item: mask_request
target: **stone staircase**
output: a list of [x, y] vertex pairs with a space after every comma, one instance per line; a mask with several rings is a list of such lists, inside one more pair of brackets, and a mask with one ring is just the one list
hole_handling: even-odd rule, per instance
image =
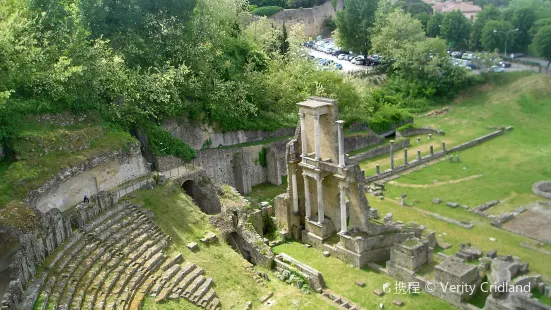
[[107, 211], [88, 224], [57, 250], [43, 265], [43, 274], [30, 286], [26, 293], [26, 299], [22, 304], [22, 309], [34, 309], [49, 310], [88, 309], [140, 309], [146, 296], [150, 295], [155, 298], [155, 303], [171, 299], [183, 298], [196, 305], [206, 309], [220, 309], [221, 305], [214, 290], [214, 281], [204, 275], [204, 270], [191, 262], [184, 262], [181, 253], [170, 259], [163, 251], [169, 246], [170, 239], [153, 223], [148, 215], [138, 207], [125, 204], [121, 204]]

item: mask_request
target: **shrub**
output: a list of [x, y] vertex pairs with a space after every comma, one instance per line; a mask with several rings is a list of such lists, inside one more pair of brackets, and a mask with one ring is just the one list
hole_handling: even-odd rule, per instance
[[151, 125], [147, 127], [146, 131], [148, 136], [148, 140], [152, 151], [155, 155], [162, 156], [173, 156], [181, 159], [184, 161], [189, 161], [193, 159], [196, 155], [194, 150], [188, 145], [173, 136], [168, 132], [162, 128], [158, 126]]
[[251, 12], [255, 15], [262, 16], [271, 16], [282, 10], [284, 8], [277, 6], [267, 6], [263, 7], [259, 7]]
[[266, 166], [267, 168], [267, 148], [263, 146], [260, 152], [259, 153], [259, 158], [258, 160], [260, 165], [265, 168]]

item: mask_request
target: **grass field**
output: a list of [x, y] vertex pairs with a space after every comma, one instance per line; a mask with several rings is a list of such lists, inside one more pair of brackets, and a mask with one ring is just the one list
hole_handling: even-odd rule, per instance
[[[259, 303], [259, 298], [273, 291], [275, 304], [268, 309], [337, 309], [330, 305], [317, 294], [306, 295], [296, 288], [279, 281], [270, 273], [271, 281], [267, 282], [269, 288], [260, 287], [245, 268], [246, 261], [228, 245], [224, 241], [208, 246], [203, 245], [198, 241], [209, 231], [219, 234], [208, 222], [208, 216], [203, 213], [181, 189], [168, 185], [147, 191], [141, 190], [136, 192], [136, 198], [131, 199], [132, 202], [142, 206], [154, 212], [155, 216], [153, 220], [165, 233], [172, 237], [173, 241], [167, 254], [182, 253], [186, 261], [194, 262], [205, 270], [206, 276], [213, 278], [215, 282], [215, 290], [222, 303], [223, 309], [245, 309], [245, 301], [251, 301], [254, 309], [263, 309], [264, 306]], [[198, 309], [185, 300], [173, 301], [155, 305], [152, 298], [148, 298], [143, 309]], [[201, 245], [200, 251], [192, 252], [185, 245], [193, 240]]]
[[[306, 248], [300, 243], [293, 242], [293, 243], [280, 245], [274, 248], [275, 252], [279, 253], [283, 252], [318, 270], [323, 274], [327, 287], [338, 294], [347, 298], [366, 309], [377, 309], [382, 302], [386, 307], [393, 308], [392, 302], [395, 298], [404, 301], [403, 309], [454, 309], [454, 307], [441, 300], [424, 293], [418, 294], [395, 294], [395, 291], [389, 294], [379, 297], [373, 294], [373, 289], [382, 289], [384, 283], [391, 283], [392, 290], [395, 290], [396, 280], [390, 277], [368, 269], [369, 268], [359, 269], [355, 268], [334, 257], [324, 257], [319, 249], [311, 248]], [[367, 284], [363, 288], [355, 285], [355, 281], [363, 281]]]

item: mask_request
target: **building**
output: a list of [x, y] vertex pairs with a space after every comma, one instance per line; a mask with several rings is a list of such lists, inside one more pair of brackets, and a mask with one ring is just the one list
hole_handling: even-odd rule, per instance
[[458, 10], [468, 19], [473, 22], [476, 17], [476, 14], [482, 10], [481, 6], [474, 5], [473, 2], [451, 1], [450, 0], [445, 2], [436, 2], [432, 7], [434, 13], [446, 13]]

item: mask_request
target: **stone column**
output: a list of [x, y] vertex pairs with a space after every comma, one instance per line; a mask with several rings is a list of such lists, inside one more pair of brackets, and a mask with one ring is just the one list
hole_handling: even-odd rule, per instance
[[417, 150], [417, 160], [421, 160], [421, 151], [419, 150]]
[[296, 167], [291, 168], [292, 177], [291, 175], [292, 182], [292, 186], [293, 204], [293, 213], [298, 215], [299, 211], [298, 197], [297, 182], [296, 171]]
[[417, 137], [417, 142], [420, 143], [421, 138], [419, 137]]
[[430, 146], [430, 156], [433, 156], [434, 155], [434, 151], [432, 143]]
[[320, 141], [320, 129], [319, 120], [320, 116], [318, 115], [314, 115], [314, 130], [315, 150], [315, 159], [319, 161], [320, 159], [321, 161], [321, 155], [320, 146], [321, 148]]
[[432, 140], [432, 134], [428, 134], [428, 139], [431, 140]]
[[305, 205], [305, 218], [309, 220], [311, 216], [310, 194], [309, 187], [309, 180], [307, 175], [305, 174], [303, 174], [304, 180], [304, 185]]
[[404, 165], [407, 165], [408, 163], [408, 150], [406, 147], [404, 150]]
[[391, 165], [390, 169], [393, 170], [394, 170], [394, 165], [393, 148], [394, 140], [390, 140], [390, 165]]
[[305, 114], [303, 113], [299, 113], [300, 121], [301, 136], [302, 152], [301, 156], [304, 158], [305, 157], [307, 157], [307, 144], [306, 127]]
[[347, 216], [346, 195], [346, 187], [342, 186], [339, 186], [340, 190], [340, 199], [341, 219], [341, 229], [340, 233], [343, 234], [347, 234], [348, 230], [347, 229]]
[[338, 131], [338, 137], [339, 157], [339, 167], [341, 167], [341, 168], [345, 167], [345, 157], [344, 144], [344, 140], [343, 127], [344, 121], [340, 120], [338, 120], [337, 122], [336, 120]]
[[445, 152], [446, 152], [446, 143], [444, 142], [442, 142], [442, 151]]
[[323, 189], [322, 185], [323, 179], [320, 175], [316, 177], [317, 185], [317, 192], [318, 212], [318, 223], [322, 224], [324, 219], [324, 214], [323, 195]]
[[380, 173], [380, 166], [378, 163], [376, 166], [376, 172], [378, 176]]

